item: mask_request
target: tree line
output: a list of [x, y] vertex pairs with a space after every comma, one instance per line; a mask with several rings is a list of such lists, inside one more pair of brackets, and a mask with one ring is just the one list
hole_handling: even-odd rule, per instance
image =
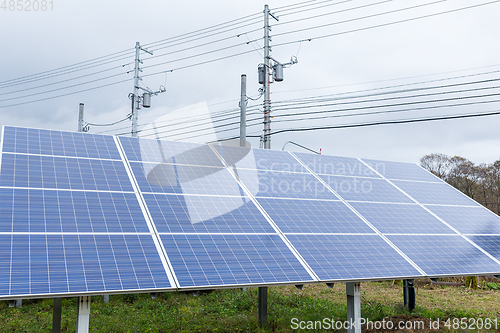
[[444, 154], [436, 153], [423, 156], [420, 160], [421, 166], [434, 174], [484, 206], [496, 213], [500, 215], [500, 159], [490, 164], [475, 164], [471, 161], [465, 158], [458, 156], [451, 157]]

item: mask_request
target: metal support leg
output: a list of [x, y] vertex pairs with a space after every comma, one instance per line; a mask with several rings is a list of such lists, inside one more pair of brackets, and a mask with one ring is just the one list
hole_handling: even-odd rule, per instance
[[16, 299], [16, 307], [21, 307], [22, 305], [22, 299]]
[[360, 295], [360, 282], [346, 282], [347, 306], [347, 319], [349, 323], [348, 333], [361, 333], [361, 318]]
[[104, 295], [102, 296], [103, 298], [103, 302], [105, 303], [109, 303], [109, 294]]
[[60, 333], [61, 331], [61, 323], [62, 303], [62, 298], [54, 298], [53, 313], [52, 333]]
[[259, 287], [258, 290], [258, 318], [260, 323], [262, 324], [266, 324], [267, 322], [267, 305], [268, 287]]
[[90, 307], [91, 297], [89, 296], [80, 296], [78, 299], [77, 322], [77, 327], [76, 332], [79, 333], [88, 333], [89, 331], [89, 325]]
[[15, 307], [16, 303], [16, 301], [14, 300], [9, 300], [9, 307]]
[[403, 280], [403, 287], [404, 301], [404, 305], [407, 309], [411, 311], [415, 308], [415, 296], [414, 281], [413, 279], [409, 279], [407, 280]]
[[152, 299], [156, 299], [157, 297], [157, 293], [151, 293], [151, 295]]

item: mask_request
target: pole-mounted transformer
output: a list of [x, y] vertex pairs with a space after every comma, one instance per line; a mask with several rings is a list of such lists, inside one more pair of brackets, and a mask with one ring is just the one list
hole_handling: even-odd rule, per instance
[[283, 81], [283, 64], [279, 63], [276, 63], [273, 67], [273, 73], [274, 79], [276, 82], [280, 82]]
[[258, 78], [259, 84], [264, 84], [265, 74], [265, 65], [263, 64], [259, 64], [258, 69]]
[[143, 94], [143, 107], [146, 108], [150, 108], [151, 106], [151, 93], [146, 92], [144, 93]]

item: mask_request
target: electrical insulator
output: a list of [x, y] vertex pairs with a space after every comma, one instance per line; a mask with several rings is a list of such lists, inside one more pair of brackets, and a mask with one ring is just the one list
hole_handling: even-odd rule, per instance
[[258, 76], [259, 84], [264, 84], [265, 78], [265, 68], [263, 64], [259, 64], [258, 69]]
[[284, 81], [283, 80], [283, 65], [278, 63], [273, 67], [274, 73], [274, 80], [278, 82]]
[[149, 93], [144, 93], [143, 96], [143, 107], [145, 108], [149, 108], [151, 105], [151, 94]]

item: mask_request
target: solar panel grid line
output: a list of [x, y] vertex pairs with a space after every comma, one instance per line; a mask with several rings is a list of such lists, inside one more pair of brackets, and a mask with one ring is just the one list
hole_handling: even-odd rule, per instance
[[216, 194], [218, 195], [213, 194], [209, 194], [201, 193], [203, 194], [191, 193], [183, 193], [181, 194], [177, 193], [173, 193], [153, 192], [146, 192], [147, 194], [158, 195], [164, 195], [168, 197], [180, 196], [191, 197], [210, 197], [231, 198], [242, 198], [242, 196], [226, 194]]
[[284, 232], [284, 235], [325, 235], [336, 236], [341, 235], [346, 236], [344, 235], [351, 236], [370, 236], [379, 235], [375, 232], [371, 233], [342, 233], [322, 232], [309, 232], [305, 233], [297, 232]]
[[161, 242], [159, 234], [154, 223], [150, 212], [146, 204], [143, 196], [136, 179], [132, 171], [129, 160], [126, 157], [125, 151], [120, 140], [116, 137], [113, 137], [125, 167], [125, 169], [134, 189], [135, 194], [151, 235], [159, 256], [171, 285], [177, 289], [179, 288], [179, 283], [175, 274], [172, 266], [162, 242]]
[[[457, 234], [480, 251], [498, 264], [500, 265], [500, 260], [496, 258], [476, 244], [458, 230], [437, 215], [404, 191], [390, 180], [383, 175], [378, 172], [379, 171], [373, 170], [376, 172], [384, 179], [407, 196], [425, 210], [432, 215], [441, 222], [451, 229]], [[456, 190], [450, 185], [444, 182], [442, 182], [451, 187], [456, 191], [467, 197], [469, 199], [465, 194], [461, 192]], [[367, 163], [360, 159], [358, 160], [371, 168]]]
[[210, 147], [219, 158], [221, 161], [227, 168], [236, 181], [246, 194], [250, 198], [254, 204], [276, 232], [289, 249], [306, 270], [313, 280], [319, 281], [319, 278], [309, 265], [286, 237], [281, 230], [264, 209], [250, 191], [226, 162], [217, 149], [210, 143]]
[[139, 232], [135, 233], [129, 232], [0, 232], [0, 235], [151, 235], [151, 233]]
[[431, 207], [435, 206], [442, 207], [460, 207], [473, 208], [477, 208], [480, 206], [474, 205], [462, 205], [444, 204], [438, 204], [426, 203], [425, 206], [429, 206]]
[[341, 200], [339, 199], [335, 199], [315, 198], [299, 198], [279, 197], [272, 197], [260, 196], [260, 195], [256, 197], [258, 198], [267, 199], [273, 199], [279, 201], [279, 200], [286, 201], [293, 201], [298, 200], [305, 201], [324, 202], [341, 202]]
[[133, 191], [122, 191], [100, 190], [96, 190], [74, 189], [63, 189], [51, 188], [47, 188], [39, 187], [41, 188], [33, 187], [16, 187], [0, 186], [0, 188], [11, 189], [32, 190], [48, 191], [63, 192], [81, 192], [86, 193], [84, 192], [91, 193], [114, 193], [118, 194], [129, 193], [136, 193]]
[[439, 184], [443, 183], [443, 181], [438, 181], [420, 180], [413, 180], [397, 179], [385, 178], [388, 180], [394, 180], [402, 182], [420, 183], [424, 183]]
[[[408, 262], [412, 266], [424, 276], [427, 275], [423, 269], [422, 269], [402, 251], [393, 243], [386, 237], [371, 223], [361, 214], [348, 203], [350, 202], [347, 201], [329, 186], [320, 176], [316, 174], [301, 160], [292, 152], [289, 153], [308, 170], [312, 174], [326, 187], [340, 199], [346, 206], [373, 230], [380, 237], [392, 248]], [[363, 162], [363, 164], [373, 170], [373, 169]], [[362, 162], [359, 158], [358, 160]], [[378, 172], [376, 173], [380, 176]]]
[[5, 141], [4, 137], [5, 133], [5, 125], [3, 125], [2, 128], [2, 132], [0, 136], [0, 172], [1, 174], [3, 163], [4, 147]]
[[355, 203], [353, 204], [360, 203], [366, 203], [368, 202], [372, 204], [387, 204], [405, 206], [419, 206], [417, 203], [413, 202], [393, 202], [379, 201], [375, 201], [357, 200], [348, 200], [349, 203]]
[[250, 232], [202, 232], [204, 233], [196, 232], [159, 232], [159, 235], [201, 235], [199, 234], [206, 235], [250, 235], [248, 234], [255, 235], [264, 235], [262, 236], [271, 235], [276, 235], [276, 233], [272, 233], [254, 232], [248, 233]]
[[24, 156], [30, 156], [51, 157], [55, 157], [69, 159], [76, 159], [102, 161], [119, 161], [118, 159], [112, 158], [101, 158], [97, 157], [81, 156], [71, 156], [55, 155], [38, 153], [28, 152], [3, 152], [6, 154], [10, 154]]
[[483, 236], [487, 237], [492, 236], [500, 236], [500, 233], [485, 234], [483, 233], [478, 234], [476, 233], [464, 233], [465, 236]]

